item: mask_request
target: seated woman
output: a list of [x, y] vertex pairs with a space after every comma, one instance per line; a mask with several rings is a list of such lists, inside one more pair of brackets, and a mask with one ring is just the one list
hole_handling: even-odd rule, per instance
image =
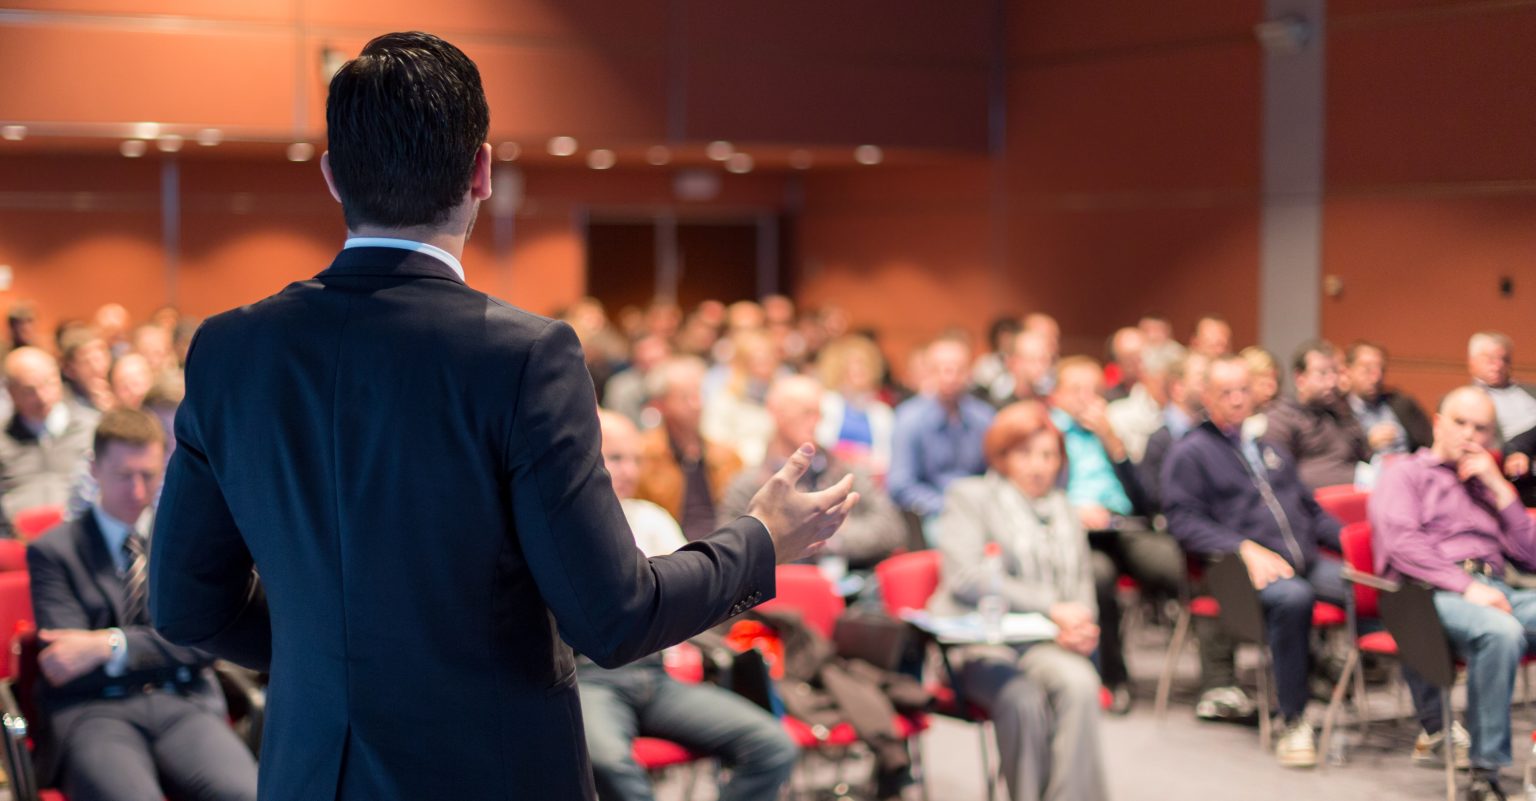
[[999, 589], [1011, 612], [1036, 612], [1049, 616], [1061, 629], [1054, 641], [1024, 644], [967, 646], [954, 652], [961, 694], [986, 710], [994, 722], [1005, 776], [1013, 801], [1096, 801], [1107, 797], [1098, 732], [1100, 678], [1090, 658], [1098, 644], [1094, 584], [1086, 537], [1058, 481], [1063, 465], [1063, 444], [1045, 406], [1037, 401], [1021, 401], [998, 413], [983, 442], [989, 469], [984, 476], [955, 480], [948, 490], [938, 529], [943, 560], [941, 582], [929, 605], [934, 614], [955, 615], [972, 611], [989, 586], [982, 555], [991, 542], [1000, 546], [1003, 574]]

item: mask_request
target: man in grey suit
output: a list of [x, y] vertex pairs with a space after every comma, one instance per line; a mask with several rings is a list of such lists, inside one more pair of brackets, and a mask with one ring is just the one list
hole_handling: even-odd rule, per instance
[[772, 597], [775, 564], [799, 558], [831, 535], [857, 500], [848, 480], [815, 495], [793, 491], [813, 452], [808, 445], [754, 500], [747, 515], [672, 554], [648, 559], [637, 548], [602, 463], [594, 390], [571, 327], [518, 309], [466, 286], [459, 258], [479, 204], [492, 192], [488, 110], [477, 67], [461, 51], [433, 35], [406, 33], [378, 37], [333, 77], [327, 105], [329, 148], [320, 165], [346, 219], [349, 240], [330, 268], [267, 299], [208, 319], [189, 351], [184, 404], [151, 550], [151, 597], [156, 627], [169, 639], [271, 672], [259, 791], [261, 799], [401, 801], [428, 798], [591, 798], [595, 794], [583, 736], [572, 646], [601, 666], [614, 667], [676, 643]]

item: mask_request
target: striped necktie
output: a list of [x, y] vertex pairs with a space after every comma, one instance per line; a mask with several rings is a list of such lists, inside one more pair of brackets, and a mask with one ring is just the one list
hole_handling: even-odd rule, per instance
[[123, 550], [128, 559], [128, 566], [123, 575], [125, 591], [125, 616], [124, 625], [139, 625], [148, 623], [147, 614], [147, 555], [144, 537], [136, 532], [130, 532], [123, 545]]

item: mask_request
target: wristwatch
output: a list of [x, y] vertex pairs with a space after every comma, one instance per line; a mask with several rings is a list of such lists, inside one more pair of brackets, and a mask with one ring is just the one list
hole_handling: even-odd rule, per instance
[[108, 640], [110, 651], [109, 663], [119, 661], [126, 650], [126, 639], [121, 629], [115, 627], [108, 629]]

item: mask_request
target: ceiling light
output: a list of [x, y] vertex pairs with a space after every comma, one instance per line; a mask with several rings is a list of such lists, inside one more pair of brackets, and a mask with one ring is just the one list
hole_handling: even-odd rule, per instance
[[167, 134], [159, 137], [156, 143], [158, 149], [162, 152], [172, 153], [180, 151], [183, 145], [183, 137], [173, 134]]
[[136, 139], [124, 140], [120, 145], [120, 151], [123, 156], [129, 158], [138, 158], [144, 155], [147, 149], [147, 144], [145, 141]]
[[154, 139], [158, 137], [160, 133], [160, 125], [152, 122], [135, 123], [132, 127], [132, 137], [138, 139]]
[[605, 149], [594, 149], [588, 153], [587, 163], [589, 167], [596, 170], [604, 170], [612, 168], [616, 163], [616, 155], [613, 150]]
[[722, 140], [717, 140], [707, 144], [705, 152], [707, 157], [712, 160], [717, 161], [726, 161], [736, 151], [730, 142]]
[[726, 170], [735, 174], [745, 174], [751, 172], [754, 166], [754, 160], [751, 155], [744, 153], [734, 153], [726, 160], [725, 165]]
[[9, 141], [22, 141], [27, 136], [27, 128], [23, 125], [7, 125], [0, 129], [0, 138]]
[[314, 154], [314, 146], [307, 142], [300, 141], [290, 144], [286, 151], [286, 156], [289, 161], [294, 162], [305, 162], [311, 159]]
[[854, 153], [854, 157], [857, 162], [864, 165], [875, 165], [881, 163], [883, 159], [883, 152], [880, 147], [872, 145], [863, 145], [855, 149]]
[[790, 152], [788, 159], [789, 165], [793, 168], [799, 170], [805, 170], [810, 168], [814, 162], [814, 157], [810, 150], [797, 149]]
[[656, 166], [664, 166], [670, 162], [672, 155], [668, 147], [660, 145], [649, 147], [646, 154], [646, 159], [649, 164]]
[[215, 146], [221, 143], [222, 139], [222, 133], [220, 129], [214, 128], [204, 128], [197, 133], [196, 140], [200, 146], [208, 147]]
[[496, 153], [498, 158], [502, 161], [515, 161], [521, 154], [521, 147], [517, 142], [502, 142], [498, 147]]
[[559, 157], [567, 157], [576, 153], [578, 149], [579, 145], [577, 141], [574, 137], [566, 136], [557, 136], [549, 140], [547, 144], [547, 149], [550, 154]]

